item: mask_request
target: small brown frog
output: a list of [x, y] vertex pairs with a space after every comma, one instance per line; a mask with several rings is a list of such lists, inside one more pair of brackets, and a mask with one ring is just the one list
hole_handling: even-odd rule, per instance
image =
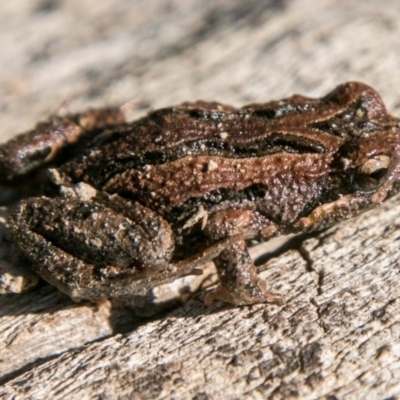
[[[75, 300], [120, 297], [144, 293], [153, 287], [186, 275], [200, 274], [202, 265], [211, 260], [215, 261], [220, 281], [219, 286], [205, 298], [208, 305], [215, 299], [239, 305], [267, 302], [282, 303], [281, 296], [268, 291], [264, 282], [258, 278], [255, 267], [247, 251], [247, 242], [253, 239], [265, 240], [278, 235], [320, 229], [368, 210], [398, 191], [400, 171], [400, 120], [389, 115], [379, 95], [371, 88], [361, 83], [345, 83], [319, 100], [296, 95], [283, 100], [236, 108], [218, 103], [195, 102], [153, 111], [135, 122], [126, 122], [124, 109], [91, 110], [81, 114], [54, 117], [0, 147], [0, 176], [3, 182], [12, 182], [33, 169], [52, 163], [49, 174], [52, 184], [58, 187], [57, 195], [24, 199], [12, 211], [7, 225], [12, 237], [39, 275]], [[66, 161], [67, 154], [74, 155]]]

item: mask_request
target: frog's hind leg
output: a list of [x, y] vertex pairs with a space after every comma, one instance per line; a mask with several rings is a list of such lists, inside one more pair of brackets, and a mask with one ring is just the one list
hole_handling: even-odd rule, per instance
[[174, 243], [169, 224], [150, 210], [138, 203], [96, 191], [85, 184], [86, 188], [75, 188], [76, 194], [72, 194], [73, 188], [68, 188], [64, 197], [50, 198], [45, 197], [31, 198], [20, 202], [11, 213], [8, 223], [8, 228], [15, 242], [27, 258], [31, 261], [33, 270], [44, 279], [75, 300], [84, 299], [96, 300], [103, 298], [123, 297], [135, 294], [143, 294], [158, 283], [170, 277], [169, 262], [174, 247]]
[[47, 120], [38, 124], [36, 127], [29, 131], [21, 134], [0, 146], [0, 182], [3, 184], [13, 181], [17, 178], [41, 167], [51, 162], [58, 160], [61, 155], [65, 154], [64, 150], [74, 148], [82, 145], [90, 140], [104, 129], [120, 125], [126, 122], [126, 109], [124, 107], [117, 108], [92, 109], [81, 113], [73, 114], [69, 114], [62, 116], [52, 116]]
[[245, 239], [257, 236], [262, 236], [267, 237], [272, 235], [276, 229], [275, 225], [270, 222], [256, 212], [244, 210], [245, 211], [234, 211], [221, 212], [210, 218], [206, 228], [208, 235], [214, 239], [220, 237], [232, 236], [232, 241], [214, 260], [218, 273], [220, 283], [214, 291], [207, 295], [205, 301], [206, 305], [210, 305], [214, 300], [221, 300], [236, 305], [246, 305], [265, 302], [280, 304], [284, 303], [282, 297], [278, 294], [268, 291], [265, 282], [259, 278], [253, 261], [249, 255]]

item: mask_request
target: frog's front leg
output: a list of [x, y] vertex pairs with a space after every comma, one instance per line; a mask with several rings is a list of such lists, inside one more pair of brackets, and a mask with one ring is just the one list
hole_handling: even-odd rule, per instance
[[219, 277], [220, 283], [214, 291], [207, 295], [205, 302], [208, 306], [215, 300], [220, 300], [236, 305], [247, 305], [256, 303], [269, 302], [277, 304], [282, 304], [283, 300], [280, 295], [268, 291], [264, 281], [259, 278], [254, 264], [249, 254], [245, 240], [258, 236], [267, 237], [273, 236], [277, 229], [276, 225], [272, 223], [257, 212], [248, 210], [231, 210], [217, 213], [210, 218], [205, 229], [206, 234], [214, 241], [229, 237], [233, 239], [228, 245], [214, 260]]
[[138, 203], [116, 196], [98, 192], [86, 184], [74, 186], [62, 188], [64, 196], [55, 198], [40, 197], [24, 200], [17, 205], [9, 218], [8, 227], [16, 243], [33, 264], [33, 268], [39, 275], [75, 300], [84, 299], [96, 300], [102, 298], [122, 297], [134, 294], [142, 294], [156, 285], [174, 278], [169, 270], [169, 263], [174, 247], [173, 235], [168, 223], [152, 211]]

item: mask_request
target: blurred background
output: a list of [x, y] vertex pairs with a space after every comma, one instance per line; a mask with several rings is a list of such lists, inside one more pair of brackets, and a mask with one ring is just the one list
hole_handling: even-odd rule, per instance
[[381, 1], [293, 0], [220, 0], [212, 1], [190, 0], [102, 0], [16, 0], [0, 3], [0, 141], [29, 128], [39, 120], [65, 106], [72, 111], [95, 106], [118, 105], [131, 100], [138, 104], [134, 112], [139, 115], [148, 109], [196, 99], [213, 100], [240, 105], [248, 102], [265, 101], [300, 93], [312, 96], [323, 95], [339, 83], [349, 80], [362, 80], [379, 90], [391, 110], [399, 109], [400, 63], [400, 2], [393, 0]]

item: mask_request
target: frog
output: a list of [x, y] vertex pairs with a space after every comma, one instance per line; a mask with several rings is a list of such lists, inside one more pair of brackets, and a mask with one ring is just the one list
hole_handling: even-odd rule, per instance
[[196, 101], [154, 110], [135, 121], [128, 121], [125, 107], [92, 109], [79, 113], [54, 116], [0, 146], [0, 177], [2, 184], [12, 185], [37, 170], [46, 168], [52, 190], [38, 196], [23, 198], [10, 212], [7, 227], [13, 241], [38, 275], [76, 301], [84, 299], [95, 301], [145, 294], [156, 286], [187, 276], [201, 275], [205, 264], [213, 260], [219, 279], [218, 285], [204, 297], [207, 306], [217, 300], [239, 306], [261, 303], [284, 304], [284, 295], [269, 291], [267, 283], [260, 278], [247, 248], [254, 242], [267, 241], [276, 236], [316, 231], [356, 216], [378, 205], [400, 190], [400, 120], [388, 113], [381, 97], [373, 88], [360, 82], [349, 82], [340, 85], [320, 99], [297, 95], [280, 100], [235, 107], [217, 102]]

